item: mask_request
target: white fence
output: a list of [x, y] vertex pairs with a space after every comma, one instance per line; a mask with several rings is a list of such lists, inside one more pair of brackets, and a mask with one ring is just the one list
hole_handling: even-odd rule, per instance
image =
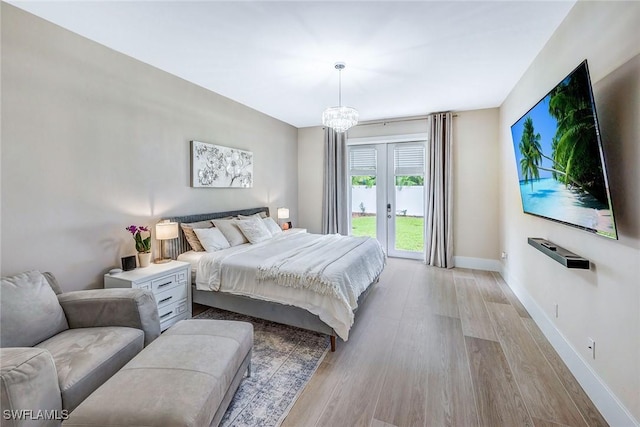
[[[403, 214], [411, 216], [424, 216], [424, 186], [402, 186], [396, 188], [396, 197], [395, 210], [397, 214]], [[363, 213], [362, 207], [364, 207], [364, 213], [369, 214], [376, 214], [376, 186], [368, 188], [365, 186], [352, 186], [352, 213]]]

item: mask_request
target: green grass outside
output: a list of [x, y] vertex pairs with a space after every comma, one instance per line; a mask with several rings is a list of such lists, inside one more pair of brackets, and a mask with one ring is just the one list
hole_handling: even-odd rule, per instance
[[[422, 252], [424, 248], [424, 217], [396, 216], [396, 249], [417, 252]], [[352, 235], [357, 236], [365, 236], [376, 237], [376, 216], [359, 216], [356, 214], [351, 218], [352, 226]]]

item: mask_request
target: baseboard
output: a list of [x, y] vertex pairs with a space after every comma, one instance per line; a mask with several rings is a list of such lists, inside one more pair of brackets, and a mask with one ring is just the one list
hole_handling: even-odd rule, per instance
[[543, 310], [526, 290], [519, 280], [510, 274], [507, 268], [501, 268], [502, 277], [519, 299], [543, 333], [572, 373], [587, 394], [606, 420], [612, 426], [640, 426], [638, 422], [630, 412], [609, 388], [593, 369], [582, 357], [565, 337]]
[[489, 259], [468, 257], [454, 256], [454, 263], [455, 267], [472, 269], [489, 271], [493, 271], [500, 272], [502, 269], [501, 263], [497, 260]]

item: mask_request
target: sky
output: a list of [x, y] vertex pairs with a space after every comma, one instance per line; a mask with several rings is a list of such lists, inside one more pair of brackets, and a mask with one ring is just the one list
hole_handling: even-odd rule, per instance
[[[550, 95], [547, 95], [518, 121], [511, 127], [513, 141], [516, 160], [516, 164], [519, 182], [523, 180], [522, 174], [520, 168], [520, 161], [522, 156], [519, 150], [519, 145], [522, 137], [524, 122], [527, 117], [531, 117], [534, 128], [534, 133], [539, 133], [541, 137], [540, 142], [542, 153], [550, 158], [552, 151], [551, 149], [553, 137], [555, 136], [557, 125], [556, 119], [551, 116], [548, 109], [549, 105]], [[543, 158], [539, 166], [551, 168], [552, 164], [550, 160]], [[551, 177], [551, 172], [540, 170], [540, 178], [546, 178]]]

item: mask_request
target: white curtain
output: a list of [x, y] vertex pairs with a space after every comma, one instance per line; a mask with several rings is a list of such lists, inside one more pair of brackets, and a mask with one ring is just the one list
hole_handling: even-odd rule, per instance
[[426, 155], [425, 200], [425, 263], [432, 266], [448, 268], [454, 267], [453, 261], [452, 202], [453, 190], [452, 175], [452, 113], [437, 113], [430, 115], [430, 129]]
[[337, 133], [333, 129], [326, 127], [324, 141], [324, 176], [323, 197], [322, 230], [323, 234], [338, 234], [348, 235], [348, 214], [349, 210], [348, 201], [347, 172], [347, 150], [345, 133]]

